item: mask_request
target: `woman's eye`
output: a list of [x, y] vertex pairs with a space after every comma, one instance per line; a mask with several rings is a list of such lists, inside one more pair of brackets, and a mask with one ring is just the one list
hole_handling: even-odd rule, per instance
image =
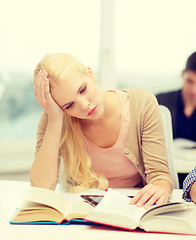
[[86, 84], [85, 87], [79, 92], [82, 93], [86, 90]]
[[73, 103], [72, 103], [65, 108], [68, 109], [72, 107], [73, 105]]

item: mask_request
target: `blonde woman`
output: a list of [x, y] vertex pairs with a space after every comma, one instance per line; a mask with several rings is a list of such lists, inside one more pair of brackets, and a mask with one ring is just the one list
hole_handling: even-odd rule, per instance
[[144, 90], [138, 89], [101, 91], [97, 85], [97, 78], [92, 69], [86, 66], [68, 54], [47, 54], [37, 66], [34, 73], [35, 97], [44, 110], [38, 126], [36, 151], [35, 160], [32, 166], [30, 174], [32, 185], [50, 189], [55, 189], [57, 183], [60, 161], [63, 160], [64, 167], [61, 178], [67, 189], [72, 192], [81, 191], [91, 188], [107, 189], [109, 187], [122, 187], [127, 188], [142, 187], [138, 194], [132, 199], [131, 204], [143, 205], [147, 208], [153, 204], [161, 204], [167, 201], [173, 189], [173, 184], [168, 166], [162, 122], [157, 102], [152, 94]]

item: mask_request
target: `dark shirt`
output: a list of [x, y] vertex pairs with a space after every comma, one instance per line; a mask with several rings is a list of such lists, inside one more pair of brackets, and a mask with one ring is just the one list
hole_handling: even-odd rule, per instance
[[183, 91], [179, 90], [177, 91], [165, 93], [162, 93], [156, 96], [159, 103], [160, 104], [165, 106], [170, 110], [172, 118], [173, 132], [173, 138], [183, 138], [188, 139], [194, 141], [196, 141], [196, 108], [190, 117], [187, 117], [184, 113], [184, 105], [181, 92]]
[[183, 103], [181, 90], [180, 89], [178, 96], [177, 116], [176, 119], [177, 129], [175, 138], [183, 138], [191, 140], [196, 141], [196, 108], [190, 117], [187, 117], [184, 113], [184, 103]]

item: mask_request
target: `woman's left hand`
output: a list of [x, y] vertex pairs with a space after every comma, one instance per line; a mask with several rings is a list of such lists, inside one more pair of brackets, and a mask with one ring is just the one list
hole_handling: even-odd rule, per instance
[[[136, 205], [140, 207], [142, 206], [147, 209], [148, 208], [154, 204], [158, 205], [166, 203], [168, 200], [172, 191], [172, 187], [163, 187], [156, 184], [149, 184], [144, 187], [134, 196], [130, 202], [130, 204], [138, 204]], [[170, 186], [172, 185], [168, 182], [170, 185]]]

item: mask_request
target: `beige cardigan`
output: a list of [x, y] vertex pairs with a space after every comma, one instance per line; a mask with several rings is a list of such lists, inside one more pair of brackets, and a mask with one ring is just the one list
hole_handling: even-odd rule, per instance
[[[154, 95], [145, 90], [141, 89], [130, 89], [128, 90], [123, 90], [128, 93], [130, 100], [130, 127], [128, 140], [126, 148], [124, 150], [124, 154], [134, 163], [142, 177], [145, 185], [147, 183], [151, 183], [156, 180], [160, 179], [164, 179], [169, 181], [173, 186], [173, 181], [169, 170], [163, 129], [162, 119], [160, 113], [159, 107], [156, 99]], [[42, 143], [44, 135], [46, 130], [47, 124], [47, 115], [45, 111], [42, 114], [38, 127], [37, 136], [36, 152], [38, 152]]]
[[127, 92], [129, 96], [130, 100], [130, 127], [129, 136], [126, 148], [124, 149], [124, 153], [135, 165], [146, 183], [151, 183], [156, 180], [160, 179], [164, 179], [169, 181], [173, 186], [173, 182], [168, 165], [166, 147], [162, 120], [160, 110], [155, 96], [147, 91], [140, 89], [128, 89]]

